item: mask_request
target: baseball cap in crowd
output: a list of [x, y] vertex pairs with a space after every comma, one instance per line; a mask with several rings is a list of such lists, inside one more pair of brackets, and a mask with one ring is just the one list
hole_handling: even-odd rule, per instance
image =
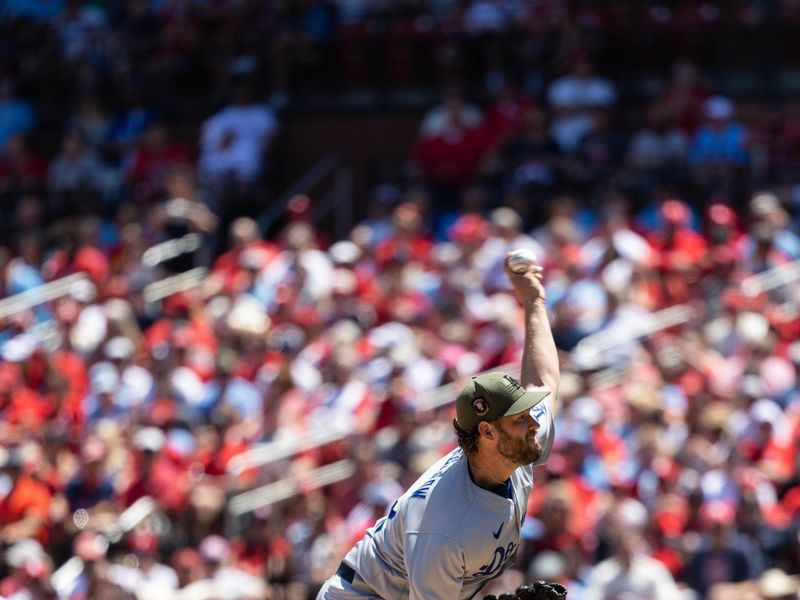
[[127, 360], [133, 355], [134, 349], [134, 345], [131, 339], [124, 336], [115, 336], [106, 342], [104, 349], [105, 356], [110, 360]]
[[224, 538], [218, 535], [209, 535], [202, 540], [199, 547], [199, 552], [202, 558], [210, 562], [220, 563], [228, 559], [231, 553], [230, 543]]
[[754, 195], [750, 202], [750, 210], [753, 216], [757, 218], [764, 218], [777, 211], [781, 210], [781, 202], [775, 194], [768, 192], [762, 192]]
[[544, 388], [539, 388], [527, 390], [512, 376], [498, 372], [480, 374], [473, 377], [458, 396], [456, 404], [457, 408], [457, 420], [460, 427], [466, 430], [472, 429], [481, 421], [493, 421], [501, 417], [520, 413], [529, 410], [548, 396], [551, 392]]
[[748, 415], [753, 423], [775, 425], [785, 418], [783, 410], [776, 402], [768, 398], [761, 398], [753, 403], [748, 411]]
[[89, 370], [89, 375], [91, 390], [98, 394], [110, 394], [114, 393], [118, 386], [119, 382], [119, 373], [116, 367], [111, 362], [103, 361], [94, 364]]
[[512, 231], [520, 231], [523, 227], [523, 221], [517, 212], [511, 208], [503, 206], [493, 210], [490, 215], [490, 220], [492, 224], [501, 229]]
[[564, 559], [559, 553], [552, 551], [539, 552], [531, 563], [528, 569], [528, 575], [531, 580], [543, 580], [556, 581], [564, 577], [568, 567]]
[[656, 527], [659, 531], [668, 537], [673, 538], [680, 536], [685, 531], [688, 521], [688, 512], [684, 509], [677, 507], [659, 509], [654, 515], [653, 520]]
[[162, 449], [166, 441], [166, 436], [162, 430], [156, 427], [150, 426], [141, 429], [134, 434], [133, 439], [134, 447], [140, 450], [156, 453]]
[[467, 214], [459, 217], [447, 230], [447, 235], [449, 239], [457, 243], [464, 244], [476, 243], [482, 241], [487, 232], [487, 223], [483, 217], [473, 214]]
[[616, 517], [618, 524], [627, 530], [641, 530], [647, 524], [649, 517], [646, 507], [639, 501], [634, 498], [624, 498], [616, 508]]
[[700, 508], [700, 521], [705, 527], [709, 528], [718, 525], [728, 525], [734, 522], [736, 515], [736, 510], [732, 504], [721, 500], [706, 501]]
[[356, 263], [361, 258], [362, 252], [357, 244], [349, 240], [343, 240], [332, 244], [328, 250], [329, 256], [333, 262], [342, 265], [351, 265]]
[[691, 220], [691, 211], [686, 203], [681, 200], [675, 199], [668, 199], [661, 203], [659, 208], [662, 219], [670, 224], [684, 226], [690, 225]]

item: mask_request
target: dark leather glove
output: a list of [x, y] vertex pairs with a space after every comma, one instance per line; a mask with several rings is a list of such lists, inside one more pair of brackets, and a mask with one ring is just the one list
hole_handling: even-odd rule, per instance
[[519, 600], [562, 600], [567, 598], [567, 590], [563, 585], [556, 583], [541, 581], [537, 581], [531, 586], [520, 586], [516, 591], [516, 595]]
[[515, 593], [504, 593], [497, 597], [493, 595], [487, 595], [482, 600], [565, 600], [567, 597], [567, 589], [562, 585], [558, 583], [542, 581], [538, 581], [529, 586], [525, 585], [518, 587]]

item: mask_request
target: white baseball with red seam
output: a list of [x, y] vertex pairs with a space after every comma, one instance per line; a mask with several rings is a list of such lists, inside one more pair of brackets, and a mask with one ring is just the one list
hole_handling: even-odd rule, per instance
[[536, 264], [537, 260], [537, 256], [531, 249], [521, 248], [511, 251], [506, 258], [506, 263], [511, 271], [515, 273], [520, 274], [527, 272], [530, 267]]

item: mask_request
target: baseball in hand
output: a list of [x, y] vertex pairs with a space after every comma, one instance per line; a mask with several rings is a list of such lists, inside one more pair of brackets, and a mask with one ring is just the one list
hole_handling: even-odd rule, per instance
[[506, 258], [506, 263], [511, 271], [515, 273], [520, 274], [527, 272], [530, 267], [536, 264], [537, 256], [532, 250], [522, 248], [511, 251]]

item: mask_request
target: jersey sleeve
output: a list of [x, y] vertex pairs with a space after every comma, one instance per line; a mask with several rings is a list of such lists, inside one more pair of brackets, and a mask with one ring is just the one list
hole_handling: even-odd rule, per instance
[[539, 422], [540, 428], [537, 433], [537, 437], [542, 447], [542, 455], [532, 466], [544, 464], [549, 458], [553, 447], [555, 435], [555, 424], [549, 402], [543, 401], [532, 408], [531, 412], [532, 416]]
[[450, 538], [436, 534], [418, 533], [409, 533], [406, 537], [404, 554], [409, 581], [409, 600], [452, 600], [458, 597], [463, 584], [464, 568], [464, 554], [462, 548]]

